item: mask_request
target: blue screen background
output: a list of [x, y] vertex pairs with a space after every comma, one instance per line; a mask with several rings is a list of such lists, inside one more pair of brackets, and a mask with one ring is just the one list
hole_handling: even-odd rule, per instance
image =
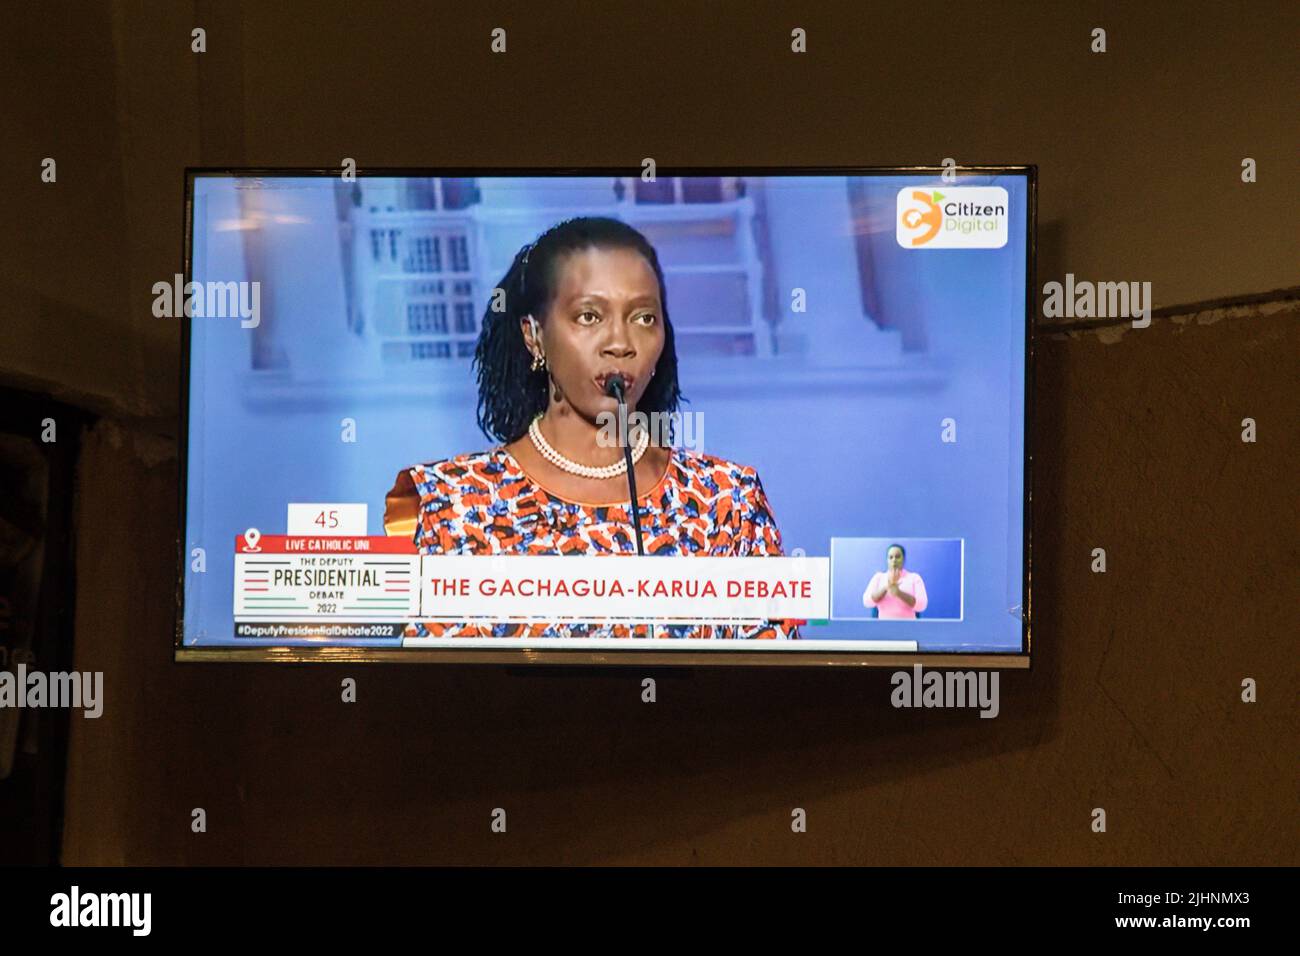
[[[896, 193], [910, 186], [945, 187], [937, 175], [762, 177], [736, 185], [683, 180], [675, 203], [635, 202], [604, 178], [482, 178], [473, 183], [370, 179], [197, 177], [194, 184], [193, 279], [199, 282], [260, 281], [260, 325], [244, 329], [236, 317], [191, 320], [190, 424], [185, 541], [207, 553], [206, 572], [186, 575], [185, 645], [252, 644], [232, 637], [233, 540], [248, 527], [284, 534], [287, 502], [365, 502], [369, 534], [382, 534], [384, 497], [400, 468], [492, 445], [475, 425], [475, 387], [466, 351], [491, 292], [519, 247], [562, 218], [582, 214], [625, 217], [654, 243], [663, 263], [687, 410], [704, 413], [703, 451], [757, 467], [788, 552], [829, 555], [831, 538], [956, 539], [965, 540], [965, 620], [926, 623], [843, 621], [805, 628], [804, 637], [849, 641], [916, 639], [926, 651], [1018, 651], [1020, 647], [1027, 189], [1024, 175], [963, 176], [959, 185], [998, 185], [1010, 194], [1010, 238], [1002, 249], [904, 250], [894, 236]], [[956, 429], [955, 443], [940, 438], [947, 418]], [[700, 202], [679, 201], [698, 186]], [[341, 440], [349, 421], [356, 441]]]

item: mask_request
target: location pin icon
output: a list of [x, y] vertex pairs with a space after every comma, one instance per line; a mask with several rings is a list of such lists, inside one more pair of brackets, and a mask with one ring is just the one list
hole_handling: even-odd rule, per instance
[[249, 528], [243, 535], [247, 548], [251, 550], [256, 550], [258, 541], [260, 540], [260, 532], [255, 528]]

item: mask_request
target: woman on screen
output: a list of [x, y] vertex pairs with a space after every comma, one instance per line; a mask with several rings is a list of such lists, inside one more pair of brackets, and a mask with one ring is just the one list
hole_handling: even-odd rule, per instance
[[[640, 232], [617, 219], [582, 217], [561, 222], [519, 251], [483, 317], [476, 355], [479, 428], [501, 443], [495, 448], [405, 468], [388, 496], [385, 523], [389, 533], [412, 534], [419, 551], [432, 554], [636, 554], [623, 448], [609, 439], [608, 417], [619, 405], [605, 390], [610, 376], [622, 376], [629, 413], [674, 413], [680, 400], [673, 329], [668, 317], [664, 279], [655, 250]], [[781, 555], [780, 535], [755, 469], [720, 458], [656, 444], [644, 428], [629, 430], [646, 555]], [[491, 624], [414, 622], [406, 636], [464, 637], [650, 637], [647, 625], [560, 623]], [[779, 621], [750, 626], [660, 625], [652, 629], [655, 637], [796, 638], [798, 632]]]
[[886, 551], [887, 570], [874, 573], [863, 595], [863, 605], [868, 608], [877, 608], [879, 619], [916, 619], [919, 613], [924, 611], [928, 603], [924, 582], [920, 575], [904, 569], [906, 551], [901, 544], [891, 544]]

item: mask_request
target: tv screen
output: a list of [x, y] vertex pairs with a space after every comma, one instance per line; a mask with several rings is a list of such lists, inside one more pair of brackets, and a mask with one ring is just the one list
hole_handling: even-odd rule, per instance
[[154, 287], [154, 312], [184, 323], [184, 434], [177, 653], [178, 659], [360, 659], [799, 664], [979, 660], [992, 667], [1029, 664], [1028, 415], [1035, 190], [1033, 167], [653, 171], [645, 170], [189, 170], [184, 273]]

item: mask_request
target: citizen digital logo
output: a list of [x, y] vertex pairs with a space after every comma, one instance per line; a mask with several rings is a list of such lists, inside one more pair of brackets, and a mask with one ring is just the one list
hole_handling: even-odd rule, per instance
[[899, 244], [908, 249], [1000, 248], [1007, 244], [1009, 196], [1003, 187], [966, 187], [922, 188], [913, 186], [901, 189], [897, 196], [896, 238]]

